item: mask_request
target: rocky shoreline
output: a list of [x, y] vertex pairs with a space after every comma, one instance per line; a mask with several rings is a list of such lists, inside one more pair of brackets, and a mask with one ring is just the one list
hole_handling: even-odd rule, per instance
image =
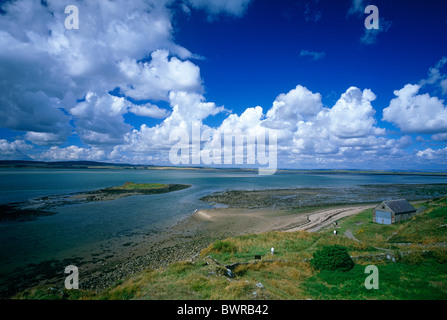
[[231, 208], [241, 208], [254, 209], [265, 208], [287, 210], [322, 206], [345, 205], [376, 203], [386, 200], [404, 198], [410, 201], [422, 200], [442, 196], [447, 194], [447, 184], [378, 184], [376, 185], [362, 185], [347, 187], [312, 187], [289, 189], [234, 190], [211, 194], [199, 199], [214, 205], [224, 205]]
[[199, 255], [202, 250], [215, 241], [223, 238], [216, 235], [206, 235], [202, 236], [192, 236], [188, 239], [183, 238], [183, 241], [174, 241], [175, 243], [162, 247], [158, 247], [161, 243], [152, 244], [147, 249], [147, 253], [139, 256], [131, 257], [109, 262], [104, 264], [89, 271], [80, 282], [81, 289], [90, 290], [98, 292], [108, 288], [132, 275], [142, 272], [149, 269], [156, 270], [167, 266], [172, 263], [182, 261], [189, 260]]

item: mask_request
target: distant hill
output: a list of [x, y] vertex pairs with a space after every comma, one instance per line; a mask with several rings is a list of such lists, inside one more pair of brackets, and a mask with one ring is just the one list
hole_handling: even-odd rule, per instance
[[[257, 168], [218, 167], [194, 166], [151, 165], [141, 164], [112, 163], [93, 161], [60, 161], [50, 162], [27, 160], [0, 160], [0, 168], [46, 168], [53, 169], [62, 168], [85, 169], [91, 168], [96, 169], [100, 168], [109, 169], [117, 168], [126, 169], [180, 169], [203, 170], [227, 170], [245, 172], [250, 172], [257, 171]], [[413, 171], [398, 170], [390, 171], [382, 171], [355, 169], [282, 169], [278, 168], [276, 174], [301, 173], [305, 173], [316, 174], [320, 173], [327, 174], [359, 174], [400, 175], [447, 175], [447, 172]]]
[[0, 167], [12, 167], [23, 168], [27, 167], [34, 168], [80, 168], [103, 167], [135, 167], [133, 168], [139, 167], [143, 168], [150, 167], [154, 167], [151, 165], [140, 165], [122, 164], [110, 163], [91, 161], [67, 161], [47, 162], [39, 161], [17, 160], [0, 160]]

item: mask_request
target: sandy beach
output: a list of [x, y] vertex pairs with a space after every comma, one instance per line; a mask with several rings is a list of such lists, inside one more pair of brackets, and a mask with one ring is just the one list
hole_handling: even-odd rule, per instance
[[328, 208], [305, 213], [293, 214], [283, 210], [261, 209], [223, 208], [197, 211], [191, 218], [193, 220], [202, 221], [204, 226], [210, 230], [231, 227], [233, 233], [239, 234], [252, 233], [259, 233], [271, 231], [284, 231], [291, 232], [305, 230], [312, 232], [316, 231], [344, 217], [357, 214], [369, 208], [374, 207], [371, 205], [360, 205], [356, 206], [351, 206]]

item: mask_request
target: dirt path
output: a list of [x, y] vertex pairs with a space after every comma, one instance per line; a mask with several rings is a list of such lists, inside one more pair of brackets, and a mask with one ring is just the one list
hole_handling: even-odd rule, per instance
[[357, 214], [365, 210], [374, 207], [370, 205], [363, 205], [361, 206], [355, 206], [339, 208], [327, 209], [321, 210], [308, 214], [307, 217], [308, 222], [301, 225], [297, 227], [286, 230], [290, 232], [302, 230], [306, 230], [312, 232], [317, 231], [322, 228], [344, 217], [345, 217]]
[[352, 233], [352, 230], [348, 229], [349, 230], [346, 230], [344, 234], [346, 237], [355, 241], [360, 242], [357, 238], [356, 239]]

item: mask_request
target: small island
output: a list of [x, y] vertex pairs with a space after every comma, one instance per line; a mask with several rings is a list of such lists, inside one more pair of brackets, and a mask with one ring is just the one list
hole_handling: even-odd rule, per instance
[[90, 201], [103, 201], [119, 199], [119, 198], [136, 195], [144, 195], [165, 193], [182, 190], [191, 187], [191, 185], [177, 184], [144, 183], [127, 182], [120, 186], [111, 187], [107, 188], [76, 195], [71, 198], [72, 199]]
[[57, 213], [57, 211], [52, 209], [59, 206], [78, 204], [95, 201], [108, 201], [135, 195], [145, 195], [166, 193], [185, 189], [191, 187], [191, 185], [177, 184], [141, 183], [126, 182], [125, 184], [118, 186], [81, 193], [45, 196], [40, 198], [33, 199], [32, 203], [39, 203], [38, 207], [27, 202], [21, 202], [0, 204], [0, 222], [13, 221], [27, 221], [32, 220], [38, 217], [49, 216]]

